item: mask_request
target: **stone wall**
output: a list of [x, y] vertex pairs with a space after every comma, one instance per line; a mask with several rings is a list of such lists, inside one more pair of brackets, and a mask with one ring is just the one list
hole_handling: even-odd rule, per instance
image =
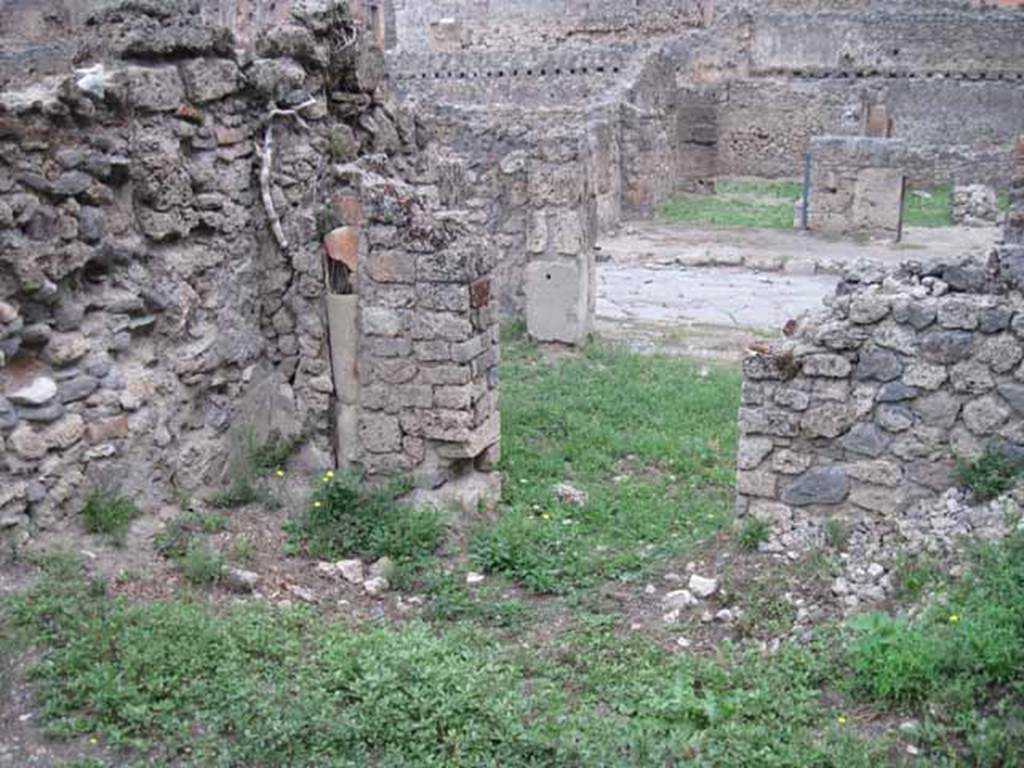
[[387, 0], [394, 10], [394, 48], [405, 51], [449, 51], [463, 49], [510, 49], [559, 44], [572, 40], [636, 39], [701, 25], [707, 21], [712, 4], [706, 0], [653, 0], [644, 3], [641, 13], [636, 6], [615, 0], [431, 0]]
[[1024, 274], [1021, 256], [1006, 252], [988, 263], [906, 263], [897, 273], [849, 275], [821, 315], [801, 320], [789, 341], [755, 348], [745, 362], [737, 478], [738, 514], [770, 524], [768, 551], [802, 554], [847, 538], [847, 576], [835, 593], [846, 596], [850, 581], [861, 583], [860, 598], [881, 599], [892, 584], [884, 576], [900, 553], [946, 552], [960, 535], [997, 535], [1008, 523], [1000, 508], [947, 504], [956, 461], [973, 459], [990, 448], [1020, 456], [1024, 449]]
[[298, 462], [309, 469], [358, 464], [372, 476], [409, 473], [427, 490], [493, 468], [497, 442], [497, 334], [489, 280], [494, 251], [457, 212], [440, 211], [441, 176], [419, 151], [422, 128], [382, 90], [379, 52], [351, 44], [353, 24], [331, 7], [293, 19], [254, 40], [252, 53], [238, 54], [230, 30], [158, 7], [132, 2], [94, 16], [75, 56], [89, 66], [44, 78], [20, 71], [27, 87], [0, 91], [0, 527], [3, 537], [19, 541], [35, 529], [57, 526], [80, 507], [91, 488], [111, 483], [153, 505], [169, 498], [173, 489], [223, 488], [229, 462], [247, 440], [276, 436], [301, 446]]
[[824, 137], [812, 140], [810, 155], [811, 168], [808, 198], [808, 230], [832, 234], [853, 235], [894, 240], [900, 240], [902, 225], [902, 211], [905, 177], [901, 161], [903, 145], [897, 141], [881, 138], [850, 138]]
[[719, 94], [714, 121], [718, 131], [714, 145], [718, 174], [799, 178], [810, 140], [821, 135], [863, 135], [868, 107], [882, 104], [893, 120], [893, 137], [907, 142], [907, 172], [912, 184], [928, 188], [942, 185], [980, 183], [1006, 190], [1010, 179], [1005, 159], [1024, 114], [1024, 91], [1018, 78], [978, 80], [940, 76], [912, 77], [863, 76], [844, 72], [821, 76], [739, 78], [714, 86]]

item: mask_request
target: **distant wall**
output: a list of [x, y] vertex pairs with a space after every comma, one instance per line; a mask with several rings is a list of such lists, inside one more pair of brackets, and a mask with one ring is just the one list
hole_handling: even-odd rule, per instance
[[782, 177], [800, 175], [809, 139], [823, 134], [861, 136], [868, 105], [884, 105], [894, 122], [893, 136], [921, 149], [920, 157], [909, 174], [916, 184], [931, 185], [953, 180], [966, 183], [983, 182], [1005, 190], [1010, 182], [1005, 157], [1024, 118], [1024, 79], [969, 80], [965, 79], [852, 77], [839, 75], [826, 78], [745, 78], [718, 86], [717, 143], [716, 169], [719, 174]]
[[391, 47], [403, 51], [453, 51], [461, 49], [509, 49], [555, 44], [570, 40], [603, 40], [627, 37], [641, 38], [653, 34], [662, 34], [703, 24], [710, 13], [711, 0], [647, 0], [640, 10], [636, 5], [617, 0], [443, 0], [387, 0], [393, 9], [394, 29]]

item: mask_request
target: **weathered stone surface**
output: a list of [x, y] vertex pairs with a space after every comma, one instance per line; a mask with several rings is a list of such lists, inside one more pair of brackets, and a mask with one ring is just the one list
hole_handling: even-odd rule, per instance
[[40, 459], [47, 454], [47, 444], [41, 435], [32, 427], [28, 425], [22, 425], [15, 429], [10, 435], [7, 440], [15, 454], [24, 459], [31, 460]]
[[30, 384], [7, 395], [11, 402], [21, 405], [36, 406], [42, 405], [52, 400], [58, 393], [57, 383], [49, 377], [38, 377]]
[[773, 449], [774, 443], [770, 438], [755, 438], [751, 437], [740, 440], [737, 459], [737, 465], [740, 470], [752, 470], [757, 468]]
[[973, 334], [962, 331], [930, 331], [923, 336], [921, 342], [921, 353], [929, 361], [942, 364], [952, 364], [960, 362], [970, 356], [974, 348], [975, 338]]
[[950, 370], [950, 380], [953, 390], [960, 393], [977, 394], [982, 394], [991, 390], [995, 383], [992, 375], [988, 368], [974, 361], [960, 363]]
[[899, 463], [887, 460], [875, 460], [856, 462], [846, 465], [845, 469], [851, 478], [875, 485], [890, 487], [896, 487], [903, 481], [903, 471]]
[[817, 437], [836, 437], [849, 428], [852, 416], [848, 405], [840, 403], [825, 403], [809, 409], [800, 420], [800, 427], [807, 434]]
[[919, 391], [916, 387], [912, 387], [900, 382], [891, 382], [882, 386], [879, 391], [876, 400], [881, 403], [891, 403], [900, 402], [912, 399], [918, 396]]
[[862, 424], [854, 426], [841, 440], [842, 447], [850, 452], [871, 457], [878, 457], [887, 449], [889, 439], [872, 424]]
[[890, 405], [881, 405], [878, 409], [876, 419], [879, 425], [884, 429], [891, 432], [901, 432], [906, 430], [913, 426], [915, 420], [913, 412], [908, 408], [900, 406]]
[[980, 323], [979, 312], [975, 300], [967, 298], [954, 298], [943, 301], [938, 308], [938, 322], [944, 328], [950, 329], [973, 330], [977, 329]]
[[771, 472], [739, 471], [736, 478], [736, 488], [738, 493], [746, 495], [770, 498], [775, 498], [776, 492], [776, 476]]
[[951, 428], [956, 421], [960, 413], [962, 404], [961, 400], [950, 393], [945, 391], [940, 391], [917, 400], [913, 405], [913, 410], [920, 416], [922, 423], [927, 426], [945, 429]]
[[998, 392], [1009, 405], [1019, 414], [1024, 415], [1024, 384], [1012, 383], [1005, 383], [998, 386]]
[[397, 417], [384, 414], [366, 414], [359, 421], [359, 437], [364, 448], [371, 453], [384, 453], [400, 451], [402, 443], [402, 431]]
[[772, 469], [776, 472], [783, 474], [791, 475], [800, 474], [809, 468], [813, 462], [813, 455], [808, 453], [802, 453], [787, 449], [780, 449], [772, 456]]
[[796, 507], [819, 504], [826, 505], [834, 505], [843, 502], [848, 496], [850, 489], [850, 481], [846, 472], [837, 467], [812, 470], [794, 480], [784, 491], [782, 501], [786, 504]]
[[79, 414], [69, 414], [60, 421], [49, 426], [42, 434], [43, 439], [49, 449], [54, 450], [65, 450], [81, 440], [85, 433], [85, 421]]
[[896, 353], [886, 350], [873, 350], [861, 354], [854, 376], [859, 380], [872, 380], [885, 382], [895, 379], [903, 373], [903, 365]]
[[59, 387], [59, 398], [61, 402], [65, 404], [82, 400], [89, 396], [99, 388], [99, 381], [93, 377], [88, 375], [81, 375], [62, 382]]
[[852, 369], [851, 363], [844, 356], [832, 354], [813, 354], [802, 358], [802, 371], [805, 376], [835, 378], [845, 378], [849, 376]]
[[909, 365], [903, 376], [902, 382], [911, 387], [917, 387], [928, 390], [938, 390], [948, 379], [949, 375], [947, 370], [944, 366], [934, 365], [920, 361]]
[[976, 358], [978, 362], [988, 365], [995, 373], [1007, 373], [1013, 370], [1024, 358], [1024, 347], [1010, 334], [1000, 334], [985, 339], [979, 346]]
[[1009, 418], [1011, 411], [1000, 398], [991, 395], [977, 399], [973, 399], [964, 406], [963, 413], [964, 423], [970, 431], [977, 435], [982, 436], [992, 434]]
[[187, 60], [181, 67], [181, 75], [184, 82], [184, 87], [189, 100], [199, 104], [203, 104], [221, 99], [236, 92], [239, 86], [240, 73], [237, 66], [232, 61], [216, 58]]
[[891, 308], [891, 302], [888, 297], [872, 295], [859, 296], [851, 302], [849, 312], [850, 321], [857, 324], [871, 324], [879, 322], [889, 315]]

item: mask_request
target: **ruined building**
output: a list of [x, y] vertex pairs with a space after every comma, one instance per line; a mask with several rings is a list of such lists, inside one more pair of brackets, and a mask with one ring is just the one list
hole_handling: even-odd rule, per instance
[[499, 441], [497, 317], [524, 317], [536, 338], [572, 343], [587, 337], [593, 316], [596, 236], [628, 217], [648, 215], [674, 191], [707, 188], [717, 176], [801, 177], [813, 136], [830, 135], [902, 142], [904, 173], [916, 184], [982, 181], [1006, 188], [1009, 147], [1024, 118], [1024, 14], [1012, 6], [956, 0], [414, 0], [358, 0], [344, 6], [322, 0], [0, 0], [0, 527], [8, 540], [71, 515], [84, 487], [109, 476], [127, 489], [158, 495], [220, 481], [243, 430], [298, 441], [308, 467], [359, 465], [374, 478], [408, 473], [423, 490], [490, 489]]

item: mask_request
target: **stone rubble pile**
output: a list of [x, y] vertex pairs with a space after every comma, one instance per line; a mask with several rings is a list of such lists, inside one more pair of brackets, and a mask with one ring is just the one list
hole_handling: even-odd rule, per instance
[[999, 215], [998, 201], [995, 190], [989, 186], [978, 184], [954, 187], [952, 200], [953, 206], [953, 222], [958, 225], [975, 227], [980, 226], [991, 226], [997, 222]]

